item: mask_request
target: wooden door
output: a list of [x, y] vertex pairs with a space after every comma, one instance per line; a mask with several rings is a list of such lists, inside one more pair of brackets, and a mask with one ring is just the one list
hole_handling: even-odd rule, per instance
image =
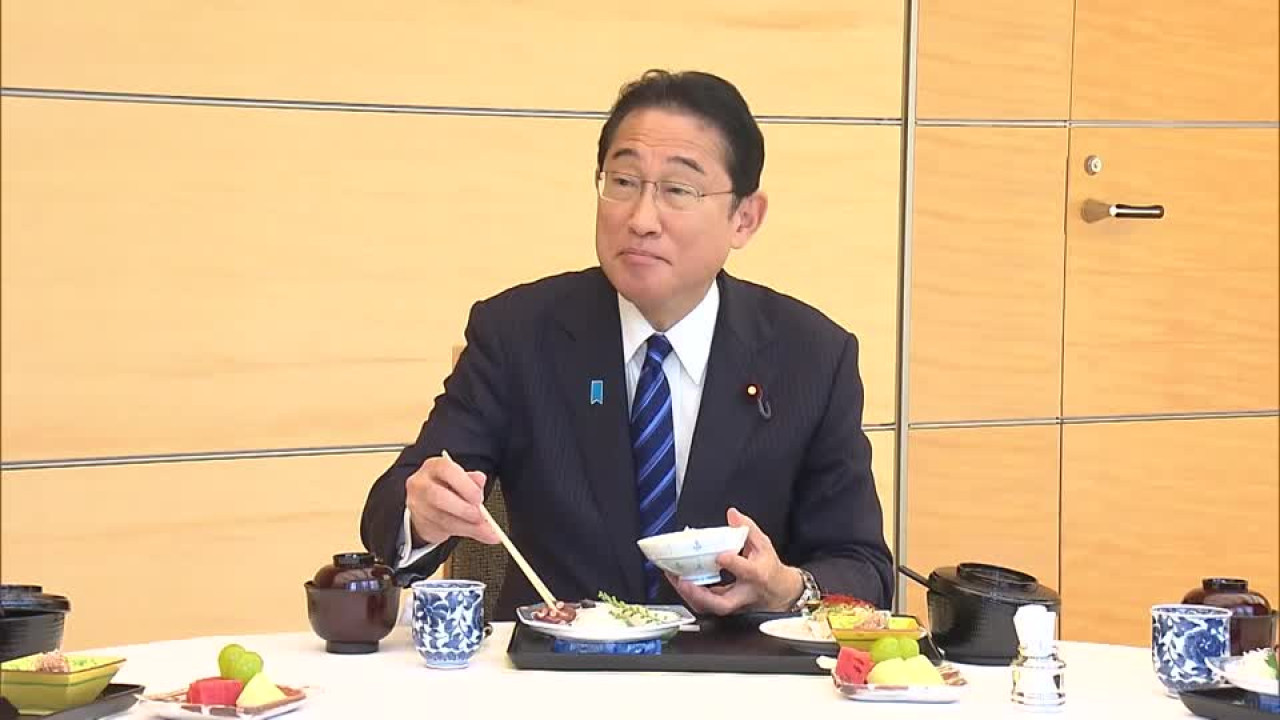
[[[1065, 417], [1274, 409], [1280, 406], [1277, 365], [1280, 249], [1277, 198], [1278, 135], [1275, 129], [1135, 128], [1075, 128], [1071, 129], [1068, 178], [1063, 411]], [[1119, 204], [1163, 208], [1162, 219], [1106, 217], [1107, 207]], [[1090, 175], [1085, 165], [1091, 156], [1101, 160], [1101, 171]], [[1091, 221], [1083, 215], [1096, 211], [1104, 217]]]

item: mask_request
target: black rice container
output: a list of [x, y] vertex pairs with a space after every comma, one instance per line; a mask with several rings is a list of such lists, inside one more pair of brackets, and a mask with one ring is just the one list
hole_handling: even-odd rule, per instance
[[950, 661], [980, 665], [1009, 665], [1016, 655], [1019, 643], [1012, 617], [1020, 606], [1036, 603], [1055, 613], [1060, 612], [1061, 602], [1057, 592], [1040, 584], [1034, 576], [1012, 569], [981, 563], [960, 563], [959, 565], [938, 568], [926, 579], [903, 565], [899, 568], [903, 573], [926, 587], [931, 632], [934, 641]]
[[27, 585], [0, 585], [0, 662], [37, 653], [54, 651], [59, 648], [62, 641], [65, 615], [70, 609], [69, 601], [65, 597], [43, 593], [43, 587]]

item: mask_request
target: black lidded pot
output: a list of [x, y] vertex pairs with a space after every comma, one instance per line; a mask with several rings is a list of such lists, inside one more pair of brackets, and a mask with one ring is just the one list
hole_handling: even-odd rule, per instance
[[62, 643], [65, 616], [70, 610], [70, 603], [66, 597], [44, 593], [42, 586], [26, 585], [0, 585], [0, 662], [38, 653], [56, 651]]
[[927, 580], [905, 566], [900, 567], [903, 573], [926, 587], [931, 632], [934, 641], [952, 662], [981, 665], [1008, 665], [1016, 657], [1019, 644], [1013, 619], [1018, 607], [1029, 604], [1038, 604], [1055, 613], [1060, 612], [1061, 601], [1057, 592], [1039, 583], [1036, 577], [1017, 570], [983, 563], [961, 563], [956, 566], [941, 567], [933, 571]]

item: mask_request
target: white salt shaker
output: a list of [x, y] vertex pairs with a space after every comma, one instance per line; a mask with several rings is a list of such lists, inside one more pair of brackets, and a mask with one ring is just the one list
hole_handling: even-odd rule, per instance
[[1065, 664], [1058, 655], [1054, 635], [1056, 614], [1039, 605], [1024, 605], [1015, 614], [1014, 623], [1019, 639], [1018, 654], [1012, 664], [1012, 685], [1011, 700], [1029, 710], [1054, 710], [1065, 703], [1064, 677]]

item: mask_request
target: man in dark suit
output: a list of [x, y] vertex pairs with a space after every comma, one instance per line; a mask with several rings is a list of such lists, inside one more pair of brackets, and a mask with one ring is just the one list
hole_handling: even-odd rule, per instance
[[[730, 250], [744, 247], [765, 219], [768, 198], [758, 189], [764, 156], [763, 137], [737, 88], [712, 74], [650, 72], [624, 88], [603, 128], [598, 146], [596, 246], [600, 267], [543, 279], [475, 304], [468, 322], [465, 348], [418, 437], [376, 482], [364, 510], [361, 534], [368, 549], [396, 564], [402, 581], [430, 575], [462, 537], [495, 544], [498, 539], [479, 513], [485, 489], [493, 478], [501, 482], [508, 509], [511, 539], [558, 598], [594, 597], [600, 589], [631, 602], [679, 602], [702, 614], [793, 610], [819, 592], [847, 592], [886, 608], [892, 598], [892, 564], [870, 466], [870, 445], [861, 427], [863, 400], [856, 339], [816, 310], [794, 299], [731, 277], [722, 270]], [[749, 528], [744, 551], [718, 558], [731, 582], [706, 588], [659, 575], [635, 545], [640, 536], [726, 524]], [[500, 619], [538, 598], [514, 564], [510, 565], [496, 610]]]

